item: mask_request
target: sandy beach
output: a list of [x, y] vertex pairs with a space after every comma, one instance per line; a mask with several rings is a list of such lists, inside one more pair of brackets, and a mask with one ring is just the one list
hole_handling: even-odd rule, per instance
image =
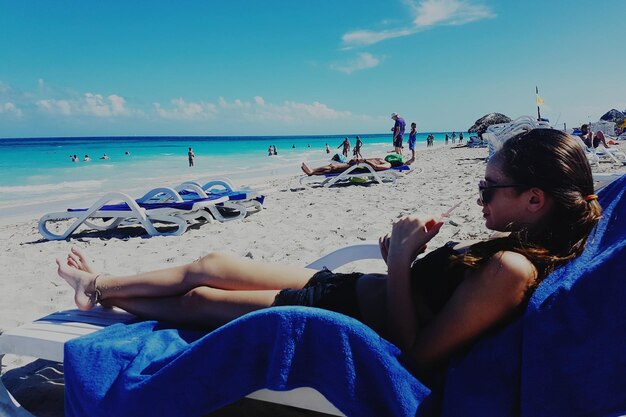
[[[272, 190], [267, 197], [264, 210], [237, 222], [193, 225], [183, 236], [146, 238], [142, 230], [126, 233], [82, 233], [68, 241], [44, 241], [38, 232], [36, 218], [0, 224], [0, 267], [3, 272], [0, 278], [0, 331], [17, 326], [52, 312], [73, 307], [72, 294], [68, 285], [57, 276], [54, 259], [65, 256], [72, 246], [78, 246], [93, 259], [97, 269], [110, 274], [126, 274], [191, 262], [211, 251], [227, 251], [256, 260], [302, 266], [335, 249], [349, 244], [375, 240], [390, 231], [393, 222], [403, 216], [417, 214], [439, 215], [458, 202], [460, 206], [451, 214], [442, 230], [429, 246], [435, 248], [450, 240], [481, 239], [491, 234], [483, 225], [481, 209], [477, 204], [477, 183], [484, 175], [486, 148], [443, 147], [421, 151], [412, 167], [413, 172], [400, 178], [395, 185], [353, 185], [329, 188], [303, 188], [298, 181], [299, 177], [280, 177], [269, 180], [265, 185]], [[30, 359], [6, 356], [3, 361], [3, 381], [25, 406], [40, 416], [61, 416], [63, 397], [62, 364], [39, 361], [29, 364]], [[616, 167], [609, 163], [601, 163], [593, 172], [626, 172], [626, 167]], [[382, 271], [382, 265], [369, 262], [345, 268]]]

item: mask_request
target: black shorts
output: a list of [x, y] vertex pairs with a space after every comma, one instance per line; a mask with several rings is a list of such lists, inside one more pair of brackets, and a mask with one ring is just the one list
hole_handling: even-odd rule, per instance
[[338, 273], [333, 273], [326, 268], [314, 274], [313, 276], [302, 289], [283, 289], [278, 293], [272, 306], [303, 306], [314, 307], [336, 312], [352, 317], [358, 320], [362, 321], [362, 317], [359, 310], [356, 289], [356, 282], [364, 274], [360, 273], [352, 273], [348, 274]]
[[393, 146], [397, 148], [401, 148], [403, 143], [403, 138], [400, 137], [396, 137], [393, 142]]

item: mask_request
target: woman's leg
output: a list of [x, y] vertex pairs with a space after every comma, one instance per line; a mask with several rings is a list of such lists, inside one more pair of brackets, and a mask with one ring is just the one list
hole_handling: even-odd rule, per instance
[[75, 302], [80, 309], [91, 309], [96, 303], [94, 295], [97, 289], [102, 300], [113, 298], [156, 297], [165, 297], [185, 294], [196, 287], [211, 287], [216, 289], [244, 291], [259, 290], [279, 290], [285, 288], [302, 288], [315, 272], [311, 269], [281, 265], [262, 263], [218, 253], [212, 253], [193, 263], [171, 268], [122, 277], [99, 275], [83, 266], [90, 264], [79, 251], [72, 251], [66, 263], [57, 258], [58, 272], [75, 290]]
[[343, 163], [331, 162], [331, 163], [323, 166], [317, 167], [312, 169], [302, 162], [301, 168], [303, 172], [310, 176], [315, 175], [323, 175], [329, 173], [341, 172], [349, 168], [349, 164]]
[[269, 307], [273, 302], [278, 290], [256, 291], [233, 291], [216, 289], [208, 287], [198, 287], [181, 296], [142, 298], [110, 298], [102, 303], [108, 306], [116, 306], [142, 318], [165, 321], [188, 325], [207, 327], [218, 327], [250, 312]]

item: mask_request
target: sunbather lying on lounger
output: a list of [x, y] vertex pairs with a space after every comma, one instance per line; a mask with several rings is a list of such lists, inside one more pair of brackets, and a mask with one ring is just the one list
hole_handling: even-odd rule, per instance
[[354, 158], [346, 163], [338, 162], [334, 161], [326, 165], [311, 169], [303, 161], [301, 168], [305, 174], [310, 176], [315, 175], [323, 175], [331, 173], [337, 173], [342, 172], [354, 165], [360, 163], [364, 163], [369, 165], [376, 171], [382, 171], [391, 168], [391, 164], [383, 159], [381, 158], [376, 158], [360, 159]]
[[522, 313], [533, 290], [553, 269], [573, 259], [582, 252], [590, 232], [600, 218], [602, 210], [595, 197], [590, 167], [581, 147], [565, 133], [550, 129], [536, 129], [508, 140], [487, 164], [485, 178], [479, 184], [479, 200], [488, 229], [509, 233], [505, 236], [477, 243], [449, 243], [415, 261], [444, 224], [439, 217], [405, 217], [394, 223], [391, 233], [379, 239], [381, 253], [388, 266], [388, 274], [336, 273], [242, 259], [219, 253], [212, 253], [191, 264], [124, 277], [101, 274], [95, 271], [82, 253], [74, 248], [66, 259], [57, 259], [59, 275], [75, 289], [75, 302], [80, 309], [87, 310], [99, 303], [119, 307], [141, 317], [198, 326], [211, 326], [228, 322], [251, 311], [274, 306], [299, 305], [323, 308], [351, 316], [365, 323], [405, 351], [424, 372], [439, 370], [455, 352], [465, 348], [489, 331], [510, 321]]
[[580, 129], [581, 133], [579, 136], [587, 146], [587, 147], [592, 148], [590, 147], [596, 148], [602, 143], [605, 148], [610, 148], [606, 141], [604, 133], [602, 131], [598, 131], [594, 134], [595, 133], [589, 131], [589, 127], [587, 124], [583, 124]]

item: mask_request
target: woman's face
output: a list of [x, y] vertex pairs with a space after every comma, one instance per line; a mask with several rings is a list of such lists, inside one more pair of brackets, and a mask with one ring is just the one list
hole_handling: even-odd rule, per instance
[[520, 189], [514, 181], [505, 175], [502, 169], [500, 162], [497, 157], [491, 159], [487, 165], [485, 174], [485, 178], [480, 185], [478, 204], [481, 205], [486, 227], [492, 230], [501, 231], [509, 231], [516, 230], [520, 225], [525, 223], [525, 212], [524, 193], [520, 193]]

